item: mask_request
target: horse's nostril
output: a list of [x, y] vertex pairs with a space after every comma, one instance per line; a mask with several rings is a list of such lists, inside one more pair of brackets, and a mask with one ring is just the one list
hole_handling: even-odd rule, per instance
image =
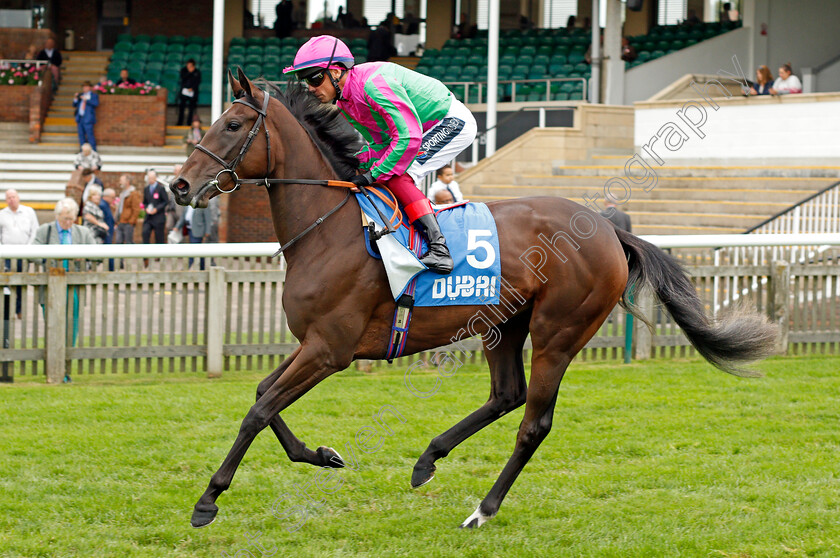
[[177, 192], [184, 193], [188, 192], [190, 188], [189, 182], [182, 178], [179, 178], [172, 183], [172, 189]]

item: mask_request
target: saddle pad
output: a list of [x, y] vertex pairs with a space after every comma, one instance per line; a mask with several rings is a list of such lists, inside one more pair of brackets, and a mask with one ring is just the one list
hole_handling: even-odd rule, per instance
[[[436, 215], [455, 264], [453, 272], [445, 276], [426, 271], [423, 265], [409, 248], [409, 230], [401, 226], [396, 233], [382, 237], [377, 242], [395, 300], [404, 293], [412, 278], [416, 277], [415, 306], [427, 307], [432, 306], [498, 304], [501, 269], [499, 244], [495, 220], [486, 205], [481, 203], [464, 203], [441, 209]], [[378, 231], [384, 229], [384, 223], [368, 198], [359, 193], [356, 198], [368, 220], [374, 222]], [[370, 195], [384, 216], [390, 217], [393, 211], [376, 196]], [[427, 247], [425, 240], [419, 235], [422, 240], [420, 254], [426, 253]], [[411, 255], [417, 267], [411, 269], [412, 260], [406, 254]]]

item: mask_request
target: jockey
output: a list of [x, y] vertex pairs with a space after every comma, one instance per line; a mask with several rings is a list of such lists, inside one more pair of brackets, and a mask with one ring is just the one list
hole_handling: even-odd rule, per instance
[[359, 131], [368, 144], [358, 155], [363, 172], [349, 180], [357, 185], [366, 186], [377, 182], [386, 184], [402, 205], [411, 223], [419, 223], [428, 241], [430, 251], [420, 259], [430, 270], [440, 274], [449, 274], [453, 268], [453, 261], [429, 201], [416, 186], [422, 178], [448, 163], [474, 141], [477, 129], [474, 117], [466, 107], [439, 81], [392, 63], [374, 62], [355, 65], [352, 53], [342, 41], [332, 36], [317, 36], [305, 43], [296, 54], [293, 65], [284, 69], [305, 82], [312, 93], [323, 103], [333, 102], [351, 125]]

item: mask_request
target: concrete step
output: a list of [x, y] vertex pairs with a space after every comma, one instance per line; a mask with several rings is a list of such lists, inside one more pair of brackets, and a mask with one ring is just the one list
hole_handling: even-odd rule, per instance
[[728, 227], [722, 227], [691, 225], [679, 225], [681, 226], [669, 225], [637, 224], [633, 222], [633, 233], [637, 235], [685, 235], [708, 234], [738, 234], [743, 232], [743, 229]]
[[[2, 172], [0, 170], [0, 181], [35, 181], [44, 184], [51, 184], [57, 182], [66, 182], [70, 178], [72, 171], [72, 162], [70, 165], [58, 163], [54, 166], [62, 165], [62, 169], [49, 172], [45, 172], [33, 171], [31, 166], [29, 170], [13, 171], [6, 171], [11, 163], [4, 163]], [[42, 166], [38, 165], [39, 169]]]
[[[751, 189], [768, 190], [772, 189], [809, 191], [824, 188], [840, 180], [836, 177], [754, 177], [750, 176], [740, 177], [665, 177], [659, 176], [654, 190], [659, 188], [710, 189]], [[516, 185], [529, 186], [549, 187], [598, 186], [602, 188], [610, 178], [616, 177], [623, 178], [623, 174], [604, 177], [583, 175], [567, 175], [563, 176], [530, 174], [524, 174], [517, 178]], [[633, 189], [634, 193], [644, 192], [642, 186], [633, 184], [624, 179]]]
[[[653, 166], [653, 169], [660, 178], [669, 177], [700, 177], [704, 178], [717, 177], [834, 177], [840, 178], [840, 166], [832, 165], [788, 165], [770, 166], [748, 165], [737, 166], [698, 165], [694, 166]], [[607, 178], [624, 176], [624, 164], [619, 165], [569, 165], [557, 166], [552, 169], [552, 175], [563, 176], [568, 175], [595, 176]], [[634, 165], [634, 171], [638, 171], [639, 165]]]
[[[714, 201], [751, 202], [794, 203], [820, 190], [822, 188], [795, 189], [729, 188], [690, 188], [658, 186], [649, 192], [632, 190], [629, 202], [634, 203], [638, 201], [677, 199], [684, 201]], [[571, 199], [598, 196], [602, 200], [604, 196], [603, 184], [596, 185], [550, 186], [513, 185], [488, 185], [472, 188], [469, 192], [464, 189], [466, 195], [497, 196], [501, 198], [540, 196], [557, 196]], [[615, 194], [622, 194], [621, 188], [614, 190]]]
[[640, 211], [628, 210], [633, 224], [678, 225], [692, 225], [720, 227], [731, 227], [742, 231], [765, 220], [766, 216], [719, 213], [677, 212], [651, 211]]

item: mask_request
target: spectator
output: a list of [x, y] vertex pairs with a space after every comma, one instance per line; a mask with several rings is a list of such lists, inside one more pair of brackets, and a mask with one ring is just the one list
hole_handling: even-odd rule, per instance
[[121, 190], [117, 206], [117, 212], [115, 218], [117, 223], [114, 244], [133, 244], [134, 234], [134, 230], [139, 218], [142, 201], [142, 193], [134, 187], [131, 183], [128, 175], [124, 174], [120, 176], [119, 182]]
[[293, 10], [293, 20], [295, 28], [304, 29], [307, 27], [307, 4], [306, 0], [300, 0], [298, 7]]
[[739, 20], [740, 16], [738, 10], [732, 9], [732, 5], [731, 2], [725, 2], [722, 6], [722, 11], [720, 17], [720, 22], [723, 23], [735, 22]]
[[89, 195], [88, 199], [84, 204], [82, 212], [82, 223], [90, 230], [98, 244], [106, 243], [109, 229], [105, 219], [104, 213], [100, 205], [102, 198], [102, 189], [97, 186], [92, 186], [89, 190]]
[[600, 212], [601, 216], [607, 219], [617, 228], [628, 232], [632, 232], [632, 228], [630, 216], [617, 208], [616, 204], [608, 199], [605, 202], [605, 210]]
[[208, 208], [210, 211], [210, 232], [208, 242], [213, 243], [219, 243], [219, 228], [221, 213], [219, 205], [219, 197], [218, 196], [211, 198], [208, 204]]
[[[79, 205], [71, 198], [65, 198], [58, 201], [55, 208], [56, 221], [42, 225], [37, 230], [34, 242], [37, 245], [47, 245], [96, 244], [95, 239], [88, 228], [74, 223], [79, 212]], [[75, 347], [78, 329], [78, 321], [80, 302], [80, 294], [79, 289], [73, 288], [72, 312], [73, 318], [71, 344]], [[47, 267], [55, 267], [62, 266], [67, 270], [71, 269], [69, 260], [63, 260], [61, 264], [48, 262]], [[75, 260], [75, 271], [84, 271], [84, 265], [83, 260]], [[40, 297], [42, 308], [46, 299], [46, 292], [41, 288]], [[63, 381], [67, 383], [71, 381], [69, 374], [66, 374]], [[69, 298], [70, 290], [68, 288], [68, 307], [70, 302]]]
[[97, 171], [101, 170], [101, 158], [98, 153], [94, 151], [90, 143], [85, 143], [81, 145], [81, 149], [74, 159], [74, 165], [77, 170], [87, 170]]
[[11, 68], [11, 64], [5, 60], [2, 51], [0, 51], [0, 70], [7, 70]]
[[382, 61], [386, 61], [390, 58], [392, 46], [391, 43], [391, 35], [384, 19], [370, 34], [368, 40], [368, 62]]
[[624, 61], [628, 62], [632, 62], [638, 57], [637, 53], [635, 49], [630, 43], [627, 37], [622, 37], [622, 42], [621, 57]]
[[130, 85], [134, 85], [137, 83], [135, 79], [131, 78], [129, 74], [129, 70], [126, 68], [122, 68], [120, 71], [120, 78], [114, 85], [119, 86], [123, 84]]
[[749, 94], [754, 95], [770, 95], [774, 81], [772, 74], [766, 65], [763, 65], [756, 69], [756, 82], [751, 86]]
[[90, 188], [95, 187], [99, 187], [100, 191], [104, 186], [102, 181], [98, 177], [93, 169], [84, 169], [82, 172], [82, 176], [86, 181], [82, 196], [82, 205], [89, 200]]
[[683, 24], [688, 26], [692, 26], [701, 24], [702, 22], [698, 16], [695, 9], [687, 9], [687, 16], [686, 20], [684, 20]]
[[568, 32], [569, 32], [575, 29], [576, 25], [576, 16], [574, 15], [570, 15], [567, 20], [566, 27], [565, 27]]
[[[180, 70], [180, 93], [179, 114], [177, 124], [179, 127], [185, 122], [192, 122], [196, 107], [198, 98], [199, 87], [201, 80], [201, 73], [196, 67], [195, 60], [191, 58], [187, 60], [186, 66]], [[187, 106], [189, 106], [188, 115], [185, 121], [184, 117], [184, 113]]]
[[155, 241], [158, 245], [166, 243], [165, 224], [166, 226], [166, 206], [169, 200], [165, 187], [157, 179], [157, 175], [155, 171], [149, 170], [146, 176], [147, 185], [144, 190], [143, 198], [143, 202], [146, 213], [142, 229], [142, 233], [143, 243], [150, 244], [152, 230], [155, 234]]
[[38, 56], [39, 52], [37, 48], [33, 43], [28, 48], [26, 53], [24, 57], [25, 60], [36, 60]]
[[201, 140], [203, 136], [200, 119], [196, 116], [192, 120], [190, 129], [185, 136], [186, 155], [189, 157], [195, 149], [195, 147]]
[[93, 91], [90, 81], [84, 81], [82, 92], [77, 92], [74, 96], [73, 105], [75, 109], [75, 119], [77, 123], [77, 129], [80, 147], [85, 143], [89, 143], [94, 151], [96, 149], [96, 141], [94, 135], [94, 125], [96, 121], [95, 113], [96, 108], [99, 104], [99, 98], [97, 93]]
[[433, 203], [436, 199], [436, 194], [440, 191], [448, 191], [451, 195], [454, 202], [459, 202], [464, 200], [458, 184], [454, 179], [454, 173], [451, 165], [445, 165], [436, 171], [436, 180], [430, 187], [427, 196]]
[[63, 62], [61, 53], [56, 47], [54, 38], [48, 38], [45, 43], [45, 47], [37, 55], [36, 60], [43, 60], [48, 62], [48, 66], [53, 76], [53, 90], [56, 90], [61, 79], [61, 66]]
[[449, 190], [443, 189], [437, 191], [434, 195], [433, 203], [437, 205], [446, 205], [450, 204], [455, 203], [452, 193]]
[[793, 74], [791, 63], [787, 63], [779, 68], [779, 76], [775, 81], [769, 92], [774, 95], [797, 94], [802, 93], [802, 85], [798, 77]]
[[108, 232], [105, 240], [105, 244], [112, 244], [115, 232], [115, 224], [114, 213], [116, 210], [116, 193], [114, 189], [110, 188], [107, 188], [102, 191], [101, 200], [99, 206], [103, 213], [105, 222], [108, 227]]
[[[209, 242], [210, 238], [212, 214], [210, 207], [193, 209], [190, 205], [185, 210], [178, 221], [173, 230], [181, 230], [186, 227], [188, 237], [191, 244], [199, 244], [206, 241]], [[200, 270], [205, 271], [205, 259], [200, 257]], [[189, 257], [188, 266], [192, 266], [194, 259]]]
[[[6, 208], [0, 210], [0, 244], [9, 245], [27, 245], [33, 243], [39, 225], [37, 217], [33, 209], [27, 206], [21, 205], [18, 191], [9, 188], [5, 193]], [[16, 315], [19, 320], [22, 316], [22, 287], [18, 286], [16, 290]], [[18, 273], [23, 272], [24, 260], [18, 259], [15, 266]], [[5, 272], [12, 272], [12, 263], [10, 259], [5, 259]]]
[[[183, 206], [180, 206], [175, 202], [174, 197], [170, 197], [166, 205], [165, 211], [166, 215], [166, 222], [165, 229], [170, 230], [174, 227], [176, 222], [179, 220], [185, 209]], [[180, 174], [183, 164], [175, 164], [173, 167], [173, 174], [161, 179], [160, 181], [168, 191], [169, 186], [177, 177]]]
[[275, 6], [276, 20], [274, 25], [276, 37], [283, 38], [291, 36], [291, 31], [295, 28], [294, 15], [294, 7], [291, 0], [283, 0]]

